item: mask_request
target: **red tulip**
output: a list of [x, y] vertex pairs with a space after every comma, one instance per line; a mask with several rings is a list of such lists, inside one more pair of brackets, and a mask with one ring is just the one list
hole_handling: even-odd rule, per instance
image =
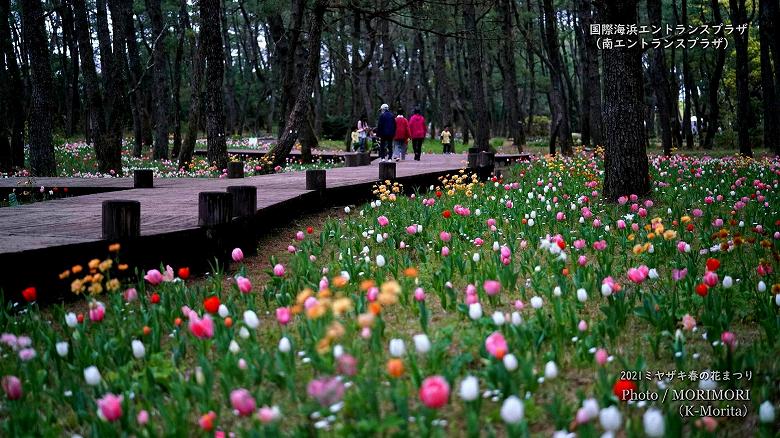
[[719, 260], [717, 259], [712, 258], [708, 258], [706, 262], [706, 267], [708, 271], [715, 271], [719, 268], [720, 264]]
[[35, 287], [28, 287], [22, 291], [22, 294], [24, 298], [27, 302], [31, 302], [36, 300], [37, 298], [37, 292]]
[[190, 275], [190, 271], [188, 267], [183, 267], [178, 270], [178, 275], [182, 280], [186, 280]]
[[451, 217], [451, 213], [450, 210], [445, 210], [444, 212], [443, 210], [442, 216], [445, 218], [449, 218]]
[[160, 301], [160, 295], [156, 292], [151, 295], [150, 302], [153, 304], [158, 304]]
[[215, 314], [217, 313], [220, 305], [220, 299], [216, 296], [210, 296], [204, 300], [203, 304], [205, 309], [208, 313]]
[[307, 230], [306, 230], [308, 234], [312, 234], [314, 230], [313, 231], [313, 227], [307, 227]]
[[708, 286], [705, 284], [701, 283], [696, 286], [695, 290], [696, 294], [703, 297], [707, 296], [708, 292]]
[[637, 384], [630, 380], [622, 379], [617, 381], [613, 387], [613, 393], [619, 400], [625, 401], [631, 399], [633, 395], [633, 392], [637, 390]]

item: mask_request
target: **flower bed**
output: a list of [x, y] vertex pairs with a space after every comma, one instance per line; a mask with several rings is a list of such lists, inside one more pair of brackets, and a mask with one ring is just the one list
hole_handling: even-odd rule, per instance
[[[273, 256], [267, 273], [252, 271], [238, 248], [232, 253], [236, 272], [192, 280], [188, 268], [149, 270], [135, 283], [115, 245], [107, 258], [62, 272], [63, 286], [85, 297], [86, 305], [37, 309], [35, 288], [25, 290], [22, 311], [9, 304], [0, 318], [4, 356], [0, 366], [6, 397], [0, 406], [4, 436], [37, 429], [46, 434], [183, 434], [261, 430], [264, 434], [303, 435], [321, 430], [338, 435], [395, 434], [422, 436], [558, 433], [670, 436], [724, 432], [741, 435], [776, 431], [779, 281], [777, 275], [780, 217], [777, 213], [779, 161], [676, 157], [651, 160], [653, 191], [649, 198], [628, 196], [613, 204], [600, 200], [601, 159], [596, 154], [518, 164], [500, 179], [483, 184], [463, 173], [448, 177], [426, 194], [403, 196], [403, 187], [389, 182], [375, 187], [376, 202], [344, 210], [346, 216], [294, 233], [284, 254]], [[697, 407], [690, 416], [681, 416], [685, 406]]]

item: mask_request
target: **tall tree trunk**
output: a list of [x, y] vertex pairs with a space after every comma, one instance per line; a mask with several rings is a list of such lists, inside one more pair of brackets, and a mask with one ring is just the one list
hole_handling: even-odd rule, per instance
[[[161, 0], [145, 0], [151, 24], [152, 34], [153, 79], [154, 129], [154, 150], [153, 155], [154, 159], [164, 159], [168, 158], [169, 98], [167, 63], [165, 51], [167, 32], [161, 11]], [[209, 26], [218, 25], [219, 16], [216, 23], [209, 22]]]
[[144, 107], [145, 98], [143, 88], [141, 84], [142, 74], [132, 12], [132, 3], [125, 1], [117, 1], [117, 5], [119, 9], [117, 20], [121, 20], [123, 24], [124, 33], [116, 36], [119, 38], [124, 38], [127, 48], [128, 62], [128, 77], [129, 81], [128, 86], [130, 96], [133, 125], [134, 142], [133, 147], [133, 156], [140, 157], [143, 149], [145, 120], [147, 117]]
[[772, 65], [770, 49], [773, 43], [775, 28], [778, 24], [771, 4], [772, 0], [760, 0], [760, 13], [759, 17], [760, 23], [760, 53], [762, 88], [763, 137], [764, 146], [776, 155], [780, 155], [780, 103], [777, 98], [775, 86], [776, 75], [780, 75], [780, 65]]
[[[709, 80], [708, 87], [708, 104], [709, 110], [706, 122], [707, 129], [703, 145], [704, 149], [712, 149], [715, 135], [718, 130], [720, 109], [718, 98], [718, 92], [725, 64], [726, 50], [720, 49], [716, 51], [716, 62], [714, 70]], [[713, 13], [713, 23], [723, 23], [718, 0], [711, 0], [710, 2]], [[715, 38], [722, 38], [724, 33], [720, 28], [715, 34]]]
[[301, 130], [307, 122], [311, 96], [314, 88], [314, 83], [320, 72], [320, 45], [324, 16], [329, 0], [316, 0], [310, 25], [308, 47], [308, 57], [302, 82], [299, 87], [293, 108], [288, 117], [280, 140], [269, 153], [273, 158], [273, 166], [283, 166], [298, 137]]
[[238, 119], [237, 101], [235, 93], [235, 88], [233, 72], [232, 51], [231, 42], [229, 37], [226, 6], [225, 0], [222, 0], [221, 14], [219, 18], [221, 22], [222, 41], [224, 54], [224, 81], [223, 85], [224, 91], [224, 101], [226, 124], [226, 128], [230, 134], [237, 133]]
[[202, 106], [202, 79], [205, 66], [205, 59], [202, 38], [202, 33], [197, 42], [194, 34], [190, 29], [189, 34], [191, 51], [190, 84], [190, 107], [186, 133], [178, 158], [178, 167], [186, 169], [192, 160], [197, 138], [199, 122], [201, 118]]
[[40, 0], [20, 0], [21, 8], [23, 34], [30, 66], [31, 102], [28, 127], [29, 131], [30, 159], [31, 174], [35, 176], [56, 176], [56, 164], [52, 136], [52, 105], [51, 98], [52, 76], [50, 60], [45, 27], [45, 17]]
[[[633, 194], [644, 195], [650, 191], [648, 158], [646, 154], [643, 110], [644, 106], [641, 53], [638, 46], [631, 48], [620, 48], [603, 51], [604, 81], [604, 108], [603, 115], [605, 142], [605, 163], [604, 196], [609, 199], [614, 200], [621, 196]], [[604, 22], [616, 24], [633, 24], [637, 22], [637, 0], [598, 0]]]
[[482, 41], [481, 32], [477, 29], [476, 17], [475, 0], [467, 0], [464, 5], [463, 14], [466, 37], [466, 47], [468, 62], [475, 130], [474, 135], [474, 146], [485, 152], [491, 147], [489, 143], [490, 133], [489, 127], [490, 123], [485, 100], [485, 92], [482, 69], [483, 69], [481, 50]]
[[452, 123], [453, 119], [452, 101], [451, 92], [448, 76], [449, 75], [446, 60], [446, 38], [442, 35], [437, 35], [434, 51], [434, 55], [437, 73], [435, 79], [436, 93], [439, 99], [439, 104], [438, 108], [439, 116], [439, 123], [442, 128]]
[[[127, 70], [125, 49], [126, 43], [121, 36], [125, 33], [123, 20], [112, 20], [114, 39], [112, 45], [108, 51], [111, 55], [106, 64], [108, 80], [104, 81], [107, 85], [103, 92], [106, 99], [104, 108], [105, 112], [107, 131], [109, 135], [107, 147], [103, 154], [103, 162], [97, 163], [102, 172], [109, 172], [113, 170], [117, 175], [122, 173], [121, 155], [122, 149], [122, 141], [125, 127], [126, 101], [127, 92], [125, 75]], [[120, 16], [119, 0], [109, 0], [108, 6], [112, 16]]]
[[[670, 109], [671, 105], [669, 93], [669, 85], [667, 81], [667, 70], [663, 45], [654, 49], [651, 59], [651, 79], [656, 98], [656, 107], [660, 120], [661, 136], [663, 151], [664, 155], [670, 155], [672, 147], [672, 135]], [[651, 25], [660, 27], [662, 24], [662, 7], [661, 0], [647, 0], [648, 17]]]
[[220, 0], [200, 0], [201, 24], [201, 36], [202, 48], [205, 54], [206, 107], [207, 154], [209, 163], [216, 165], [220, 169], [226, 169], [228, 160], [225, 133], [225, 122], [223, 85], [224, 77], [224, 53], [220, 28], [221, 19]]
[[174, 65], [173, 86], [173, 103], [174, 131], [172, 157], [178, 157], [181, 149], [181, 106], [180, 102], [181, 82], [181, 70], [185, 38], [185, 34], [189, 28], [189, 17], [186, 0], [181, 1], [179, 16], [180, 19]]
[[[691, 123], [692, 112], [691, 107], [693, 97], [691, 95], [695, 92], [694, 88], [692, 75], [690, 70], [689, 51], [687, 45], [683, 47], [682, 70], [683, 68], [683, 81], [685, 96], [682, 128], [686, 143], [687, 149], [694, 149], [694, 138]], [[687, 0], [682, 0], [681, 5], [681, 12], [682, 24], [686, 29], [689, 25], [688, 14], [688, 7]], [[699, 117], [701, 116], [697, 113]]]
[[523, 118], [518, 91], [517, 77], [515, 57], [515, 39], [513, 21], [513, 16], [514, 0], [501, 0], [503, 41], [501, 46], [502, 52], [501, 60], [504, 64], [502, 70], [505, 74], [504, 93], [504, 106], [508, 113], [509, 135], [513, 140], [513, 144], [517, 149], [521, 153], [526, 142]]
[[564, 72], [564, 66], [559, 49], [558, 39], [556, 11], [553, 7], [552, 0], [544, 0], [543, 3], [545, 24], [544, 28], [545, 38], [550, 69], [550, 100], [551, 120], [550, 133], [551, 131], [550, 153], [555, 154], [555, 139], [559, 140], [561, 152], [565, 155], [572, 155], [573, 148], [568, 100], [566, 94]]
[[748, 48], [749, 26], [746, 10], [745, 0], [729, 0], [731, 20], [732, 24], [735, 28], [743, 24], [746, 28], [742, 34], [735, 29], [733, 34], [736, 54], [736, 80], [737, 102], [736, 120], [738, 137], [739, 150], [740, 154], [747, 156], [752, 156], [752, 150], [749, 136], [750, 120], [750, 107], [748, 57]]
[[12, 91], [11, 75], [9, 65], [11, 62], [15, 63], [15, 55], [13, 55], [13, 48], [9, 51], [7, 46], [11, 46], [11, 37], [9, 24], [10, 10], [10, 0], [0, 0], [0, 172], [11, 172], [14, 166], [13, 152], [11, 146], [12, 128], [11, 124], [13, 112], [20, 108], [12, 108], [15, 104], [12, 99]]

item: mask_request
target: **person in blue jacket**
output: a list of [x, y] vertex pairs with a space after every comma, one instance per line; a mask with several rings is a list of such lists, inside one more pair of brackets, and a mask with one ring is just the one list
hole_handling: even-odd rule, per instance
[[396, 127], [394, 114], [389, 109], [389, 104], [382, 104], [380, 108], [380, 114], [376, 126], [376, 135], [380, 138], [379, 153], [380, 162], [386, 161], [385, 158], [392, 150], [392, 145]]

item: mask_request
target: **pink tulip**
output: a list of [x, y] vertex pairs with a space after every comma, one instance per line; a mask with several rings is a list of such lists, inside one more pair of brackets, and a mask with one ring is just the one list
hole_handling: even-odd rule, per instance
[[490, 335], [486, 338], [485, 345], [486, 349], [490, 355], [494, 356], [498, 359], [502, 359], [507, 352], [508, 352], [508, 348], [506, 340], [501, 332], [495, 331]]
[[439, 235], [441, 241], [442, 240], [444, 242], [449, 242], [451, 239], [451, 234], [445, 231], [441, 231]]
[[516, 300], [514, 303], [514, 307], [518, 310], [522, 310], [524, 307], [524, 303], [520, 300]]
[[110, 422], [116, 421], [118, 419], [122, 416], [122, 406], [123, 396], [118, 396], [111, 393], [107, 393], [102, 398], [97, 400], [98, 412], [99, 416]]
[[337, 370], [339, 374], [346, 376], [354, 376], [357, 372], [357, 361], [354, 357], [350, 355], [345, 353], [338, 357], [337, 362]]
[[252, 284], [250, 280], [249, 279], [242, 276], [238, 276], [236, 279], [236, 282], [240, 292], [245, 293], [249, 293], [252, 289]]
[[153, 285], [157, 285], [161, 283], [163, 281], [163, 277], [160, 271], [156, 269], [153, 269], [148, 271], [144, 277], [146, 281]]
[[295, 246], [291, 245], [290, 244], [287, 248], [288, 252], [291, 253], [295, 253], [296, 251], [296, 250]]
[[242, 250], [239, 248], [235, 248], [234, 250], [233, 248], [231, 255], [234, 262], [240, 262], [244, 259], [244, 255]]
[[443, 257], [447, 257], [450, 253], [449, 247], [445, 246], [441, 248], [441, 254]]
[[559, 221], [564, 221], [566, 218], [565, 214], [562, 212], [557, 212], [556, 216], [556, 220]]
[[344, 395], [345, 387], [343, 383], [336, 377], [322, 377], [324, 378], [315, 379], [310, 381], [307, 386], [307, 391], [308, 395], [315, 399], [321, 406], [325, 407], [330, 406], [340, 401]]
[[201, 416], [198, 421], [199, 427], [203, 430], [209, 432], [213, 429], [214, 425], [214, 421], [216, 420], [216, 412], [211, 411], [206, 414]]
[[288, 307], [281, 307], [276, 309], [276, 317], [278, 322], [282, 325], [286, 325], [290, 322], [292, 314]]
[[694, 317], [689, 314], [685, 314], [682, 319], [682, 324], [684, 328], [684, 329], [689, 331], [696, 327], [697, 322], [696, 321]]
[[377, 298], [379, 293], [379, 289], [376, 287], [371, 287], [367, 292], [367, 298], [369, 302], [375, 302]]
[[489, 296], [493, 296], [497, 295], [500, 291], [501, 290], [501, 286], [500, 282], [493, 280], [486, 280], [483, 284], [483, 288], [485, 291]]
[[581, 266], [585, 266], [587, 263], [587, 257], [584, 255], [580, 255], [578, 258], [578, 264]]
[[230, 401], [233, 409], [238, 412], [238, 416], [247, 416], [254, 412], [256, 406], [256, 402], [248, 390], [243, 388], [232, 390], [230, 396]]
[[606, 364], [608, 358], [608, 354], [606, 350], [602, 348], [600, 348], [596, 351], [595, 355], [595, 358], [597, 363], [602, 366]]
[[304, 301], [304, 309], [308, 310], [318, 305], [319, 301], [316, 297], [310, 296]]
[[703, 279], [703, 281], [707, 286], [712, 287], [716, 286], [718, 283], [718, 274], [712, 271], [708, 271], [704, 274]]
[[283, 265], [281, 264], [276, 264], [273, 269], [273, 272], [275, 276], [279, 277], [284, 276], [285, 272], [285, 269]]
[[626, 227], [626, 222], [623, 220], [621, 219], [617, 221], [617, 228], [621, 230], [625, 229]]
[[379, 216], [377, 219], [379, 225], [383, 227], [388, 225], [389, 223], [389, 221], [387, 217], [383, 216]]
[[20, 350], [18, 354], [20, 359], [25, 362], [31, 360], [37, 356], [37, 355], [36, 351], [32, 348], [25, 348], [21, 350]]
[[305, 236], [305, 235], [303, 231], [299, 231], [297, 232], [296, 233], [295, 238], [297, 241], [301, 241], [304, 240]]
[[506, 246], [501, 246], [500, 250], [501, 258], [503, 259], [507, 259], [511, 257], [512, 253], [510, 249]]
[[409, 225], [411, 226], [407, 226], [406, 229], [407, 234], [412, 235], [416, 234], [417, 232], [417, 226], [415, 225]]
[[583, 239], [578, 239], [573, 242], [573, 247], [574, 245], [575, 249], [579, 250], [583, 249], [586, 245], [586, 241]]
[[209, 315], [205, 315], [202, 319], [194, 312], [190, 312], [188, 327], [192, 334], [198, 338], [203, 339], [213, 338], [214, 333], [214, 323]]
[[321, 291], [327, 289], [329, 286], [329, 281], [327, 277], [323, 276], [320, 281], [319, 284], [319, 290]]
[[2, 378], [1, 385], [8, 399], [15, 400], [20, 399], [23, 393], [21, 380], [18, 377], [11, 375], [7, 375]]
[[736, 347], [736, 335], [732, 332], [726, 331], [721, 334], [721, 342], [727, 346], [732, 350]]
[[465, 301], [467, 305], [475, 304], [479, 302], [479, 299], [477, 295], [475, 294], [471, 294], [466, 296], [466, 300]]
[[673, 269], [672, 272], [672, 277], [674, 281], [679, 281], [683, 279], [687, 276], [687, 272], [688, 272], [687, 268], [682, 268], [684, 269]]
[[124, 300], [129, 303], [134, 301], [137, 300], [138, 296], [137, 290], [134, 288], [130, 288], [126, 289], [123, 295]]
[[425, 300], [426, 296], [423, 288], [419, 287], [415, 289], [414, 296], [415, 300], [420, 302]]
[[577, 327], [580, 332], [584, 332], [587, 331], [588, 327], [588, 325], [586, 321], [582, 320], [580, 320]]
[[89, 317], [91, 321], [95, 322], [99, 322], [103, 320], [105, 313], [105, 308], [103, 304], [98, 302], [90, 304]]
[[141, 410], [137, 415], [137, 421], [140, 426], [144, 426], [148, 423], [149, 419], [149, 415], [148, 411], [144, 410]]
[[627, 274], [628, 278], [633, 282], [639, 284], [645, 281], [647, 277], [650, 269], [643, 265], [638, 268], [630, 268]]
[[267, 406], [264, 406], [259, 409], [257, 416], [261, 423], [266, 424], [270, 423], [277, 419], [277, 411], [272, 408]]
[[486, 223], [488, 227], [493, 227], [497, 225], [497, 221], [493, 218], [489, 218]]
[[423, 404], [429, 408], [436, 409], [443, 407], [448, 401], [450, 393], [450, 388], [448, 382], [441, 376], [436, 375], [426, 378], [422, 383], [419, 392], [419, 397]]

